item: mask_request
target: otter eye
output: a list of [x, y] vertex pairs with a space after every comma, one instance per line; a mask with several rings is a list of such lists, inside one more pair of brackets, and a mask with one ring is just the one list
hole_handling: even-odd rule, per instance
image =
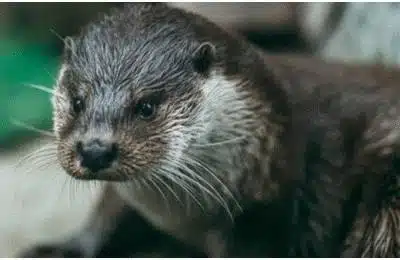
[[144, 119], [148, 119], [154, 116], [155, 112], [155, 104], [146, 101], [144, 102], [139, 102], [137, 105], [135, 110], [138, 115], [142, 118]]
[[73, 111], [76, 113], [80, 113], [83, 109], [83, 100], [79, 98], [73, 98], [72, 103]]

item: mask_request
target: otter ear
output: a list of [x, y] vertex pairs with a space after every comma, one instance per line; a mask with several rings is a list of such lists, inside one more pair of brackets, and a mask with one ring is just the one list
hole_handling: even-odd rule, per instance
[[64, 58], [66, 61], [70, 61], [73, 56], [76, 52], [76, 46], [73, 38], [69, 36], [68, 36], [64, 38]]
[[216, 49], [214, 45], [212, 43], [208, 42], [204, 42], [198, 47], [194, 53], [192, 62], [193, 62], [194, 69], [199, 73], [203, 74], [207, 74], [209, 71], [211, 66], [215, 60], [216, 54]]

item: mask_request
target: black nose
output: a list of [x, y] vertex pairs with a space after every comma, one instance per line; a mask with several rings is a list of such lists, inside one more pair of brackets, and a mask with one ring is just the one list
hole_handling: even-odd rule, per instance
[[95, 139], [88, 142], [77, 142], [77, 151], [81, 161], [81, 166], [88, 168], [91, 172], [96, 172], [100, 170], [108, 168], [115, 159], [117, 154], [117, 147], [115, 143], [111, 143], [102, 141], [98, 139]]

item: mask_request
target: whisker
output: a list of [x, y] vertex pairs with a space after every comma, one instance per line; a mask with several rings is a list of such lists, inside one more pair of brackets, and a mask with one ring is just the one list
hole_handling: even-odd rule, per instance
[[30, 173], [40, 171], [46, 169], [51, 166], [54, 165], [54, 161], [52, 160], [43, 160], [45, 161], [40, 161], [32, 165], [33, 166], [23, 171], [22, 174], [32, 174]]
[[[191, 169], [183, 165], [180, 167], [183, 167], [186, 172], [190, 174], [190, 177], [185, 174], [178, 171], [174, 171], [169, 173], [171, 174], [181, 178], [190, 183], [199, 189], [199, 191], [203, 192], [207, 194], [212, 198], [219, 202], [221, 202], [219, 197], [215, 195], [216, 191], [212, 186], [210, 186], [208, 182], [201, 178], [198, 178], [199, 176], [194, 173]], [[201, 182], [196, 181], [196, 179], [199, 180]], [[207, 187], [211, 188], [211, 190], [207, 188]], [[203, 198], [207, 198], [205, 197], [203, 196]], [[192, 178], [194, 177], [197, 179]]]
[[37, 153], [33, 153], [29, 154], [17, 162], [15, 166], [14, 164], [14, 170], [16, 170], [26, 164], [33, 163], [37, 161], [38, 160], [45, 159], [49, 160], [53, 158], [55, 162], [57, 158], [57, 155], [50, 150], [50, 151], [43, 150], [43, 151]]
[[19, 167], [24, 163], [25, 163], [32, 158], [34, 158], [43, 154], [46, 155], [49, 153], [53, 152], [56, 156], [56, 151], [57, 147], [55, 144], [51, 144], [49, 145], [45, 145], [25, 155], [20, 159], [18, 161], [13, 167], [15, 169]]
[[152, 188], [151, 186], [148, 182], [148, 179], [146, 178], [139, 178], [141, 179], [137, 179], [142, 182], [144, 186], [146, 186], [147, 189], [153, 192], [154, 192], [153, 186]]
[[[192, 178], [194, 182], [196, 182], [196, 186], [198, 187], [203, 194], [203, 198], [207, 199], [207, 196], [204, 196], [204, 193], [208, 194], [212, 198], [218, 202], [220, 203], [223, 199], [215, 189], [215, 188], [208, 183], [205, 179], [201, 177], [193, 171], [194, 170], [190, 168], [185, 164], [180, 163], [179, 162], [178, 167], [186, 171]], [[205, 185], [211, 189], [212, 190], [210, 190], [203, 185], [201, 183], [204, 183]], [[195, 181], [197, 180], [196, 179], [200, 181], [200, 183]], [[213, 192], [217, 194], [217, 195], [214, 196]], [[209, 204], [210, 204], [208, 200], [205, 201]], [[183, 173], [182, 173], [183, 175], [185, 174]]]
[[234, 202], [237, 206], [240, 211], [242, 211], [242, 209], [240, 205], [235, 197], [228, 187], [219, 179], [215, 173], [198, 158], [195, 158], [191, 156], [185, 156], [185, 160], [186, 160], [190, 161], [194, 163], [199, 167], [200, 167], [206, 172], [215, 180], [219, 183], [218, 184], [222, 186], [227, 192], [229, 196]]
[[72, 178], [70, 176], [66, 175], [65, 176], [64, 181], [59, 193], [58, 198], [59, 201], [61, 198], [61, 197], [65, 191], [66, 186], [68, 181], [68, 178]]
[[52, 137], [50, 138], [55, 138], [55, 136], [52, 132], [44, 130], [39, 129], [27, 124], [12, 118], [11, 117], [10, 122], [13, 124], [22, 128], [33, 131], [34, 132], [39, 133], [45, 136]]
[[34, 158], [38, 156], [51, 154], [56, 155], [57, 149], [57, 147], [42, 147], [42, 148], [35, 150], [35, 151], [28, 154], [22, 157], [22, 160], [28, 160]]
[[[72, 50], [72, 48], [74, 47], [70, 45], [65, 41], [65, 38], [64, 38], [54, 30], [51, 28], [48, 30], [53, 34], [60, 40], [61, 40], [66, 47], [71, 50]], [[80, 58], [73, 50], [72, 53], [72, 54], [75, 58], [79, 60]]]
[[[205, 185], [201, 184], [193, 180], [192, 182], [194, 182], [201, 190], [205, 192], [212, 198], [220, 204], [227, 212], [229, 216], [233, 219], [233, 216], [231, 212], [227, 203], [221, 195], [208, 181], [198, 174], [197, 174], [185, 164], [180, 164], [179, 168], [180, 167], [182, 167], [185, 171], [189, 173], [198, 180], [202, 183]], [[187, 162], [191, 163], [190, 162], [186, 156], [183, 160], [183, 161]], [[184, 174], [180, 174], [180, 177], [188, 177]], [[173, 174], [177, 174], [177, 172], [173, 172]], [[207, 189], [204, 185], [208, 187]]]
[[49, 77], [56, 82], [57, 82], [57, 78], [53, 75], [55, 74], [49, 73], [51, 72], [47, 69], [49, 68], [44, 68], [45, 72], [46, 70], [46, 75], [47, 73]]
[[181, 205], [183, 205], [182, 202], [176, 192], [166, 183], [165, 182], [161, 177], [161, 176], [156, 175], [158, 174], [153, 174], [153, 177], [159, 181], [162, 185], [166, 187], [169, 191]]
[[50, 28], [49, 31], [53, 34], [59, 39], [63, 42], [64, 42], [64, 40], [62, 36], [60, 35], [54, 30]]
[[[174, 172], [168, 171], [160, 171], [163, 175], [164, 176], [183, 189], [187, 195], [191, 197], [194, 202], [205, 212], [205, 209], [201, 202], [199, 201], [193, 193], [192, 188], [191, 190], [190, 185], [186, 184], [186, 181], [188, 180], [179, 180], [179, 181], [175, 178], [173, 177], [180, 177], [173, 174], [172, 173]], [[190, 176], [189, 178], [188, 176], [187, 178], [191, 180]], [[187, 204], [190, 205], [189, 201]], [[191, 181], [195, 183], [197, 182], [193, 181]]]
[[48, 167], [57, 165], [57, 163], [56, 159], [52, 157], [47, 157], [49, 158], [39, 158], [35, 161], [31, 163], [25, 167], [21, 167], [19, 171], [18, 172], [22, 174], [29, 174], [48, 168]]
[[244, 137], [239, 137], [222, 141], [221, 142], [217, 142], [202, 144], [194, 144], [191, 146], [198, 147], [207, 147], [218, 146], [222, 145], [235, 143], [241, 141], [245, 139], [246, 137], [242, 136]]
[[233, 214], [232, 214], [228, 204], [218, 191], [208, 182], [203, 178], [202, 178], [198, 175], [194, 176], [200, 181], [204, 183], [207, 187], [210, 187], [210, 189], [205, 188], [202, 184], [202, 191], [206, 192], [206, 194], [216, 201], [219, 204], [224, 208], [232, 220], [233, 218]]
[[29, 83], [23, 83], [23, 85], [34, 89], [40, 90], [44, 92], [48, 93], [52, 95], [54, 95], [54, 90], [48, 87], [40, 85]]
[[[175, 176], [168, 173], [168, 170], [167, 170], [163, 168], [159, 168], [156, 172], [161, 178], [163, 177], [170, 181], [171, 183], [171, 185], [176, 185], [178, 189], [179, 188], [183, 190], [185, 195], [186, 201], [186, 203], [183, 203], [183, 206], [186, 205], [186, 214], [189, 215], [190, 213], [190, 207], [191, 203], [188, 203], [191, 201], [187, 198], [195, 195], [188, 194], [192, 192], [189, 185], [189, 187], [183, 182], [182, 184], [182, 180], [180, 180]], [[195, 202], [201, 207], [200, 203], [199, 201]], [[173, 190], [172, 187], [171, 190]], [[196, 198], [193, 199], [196, 200]]]
[[33, 164], [50, 163], [57, 163], [56, 158], [54, 155], [50, 154], [46, 156], [43, 156], [37, 157], [31, 160], [32, 165]]
[[55, 160], [52, 160], [51, 156], [50, 158], [38, 158], [35, 162], [34, 160], [34, 165], [37, 167], [32, 169], [36, 170], [42, 170], [47, 168], [55, 164]]
[[128, 187], [130, 183], [133, 183], [134, 186], [140, 190], [140, 192], [144, 189], [150, 189], [148, 183], [141, 179], [144, 179], [137, 176], [133, 177], [131, 177], [127, 172], [134, 170], [134, 171], [138, 169], [137, 168], [135, 165], [131, 165], [127, 163], [122, 161], [121, 164], [122, 168], [120, 172], [122, 175], [122, 176], [127, 178], [131, 182], [123, 182], [122, 185], [127, 186], [128, 190], [130, 187]]
[[27, 87], [28, 87], [42, 91], [47, 93], [53, 96], [56, 96], [64, 100], [66, 100], [66, 98], [62, 95], [58, 93], [53, 89], [52, 88], [41, 85], [34, 84], [30, 83], [24, 83], [23, 85]]
[[130, 177], [128, 173], [124, 172], [121, 172], [122, 176], [127, 177], [134, 186], [136, 190], [137, 189], [141, 191], [142, 191], [142, 187], [139, 180], [138, 180], [139, 178], [138, 177], [132, 178]]
[[76, 183], [78, 181], [73, 178], [70, 178], [68, 193], [69, 193], [68, 196], [70, 201], [74, 201], [75, 199]]
[[152, 179], [150, 174], [148, 177], [148, 181], [149, 180], [152, 185], [153, 183], [153, 185], [160, 194], [165, 202], [166, 204], [167, 210], [169, 214], [171, 214], [171, 210], [170, 206], [169, 201], [163, 192], [157, 184], [153, 179], [153, 177]]

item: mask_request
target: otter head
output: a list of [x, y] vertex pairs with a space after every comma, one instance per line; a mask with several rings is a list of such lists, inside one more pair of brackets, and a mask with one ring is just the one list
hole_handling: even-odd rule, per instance
[[195, 130], [204, 111], [200, 108], [204, 98], [204, 91], [199, 87], [208, 81], [215, 62], [216, 50], [213, 44], [196, 37], [195, 31], [181, 14], [179, 10], [168, 8], [162, 4], [134, 4], [89, 25], [78, 36], [65, 39], [64, 59], [60, 72], [53, 101], [54, 109], [54, 129], [58, 143], [58, 159], [64, 169], [71, 175], [80, 179], [91, 179], [124, 181], [155, 169], [165, 161], [181, 155], [185, 149], [201, 130]]

